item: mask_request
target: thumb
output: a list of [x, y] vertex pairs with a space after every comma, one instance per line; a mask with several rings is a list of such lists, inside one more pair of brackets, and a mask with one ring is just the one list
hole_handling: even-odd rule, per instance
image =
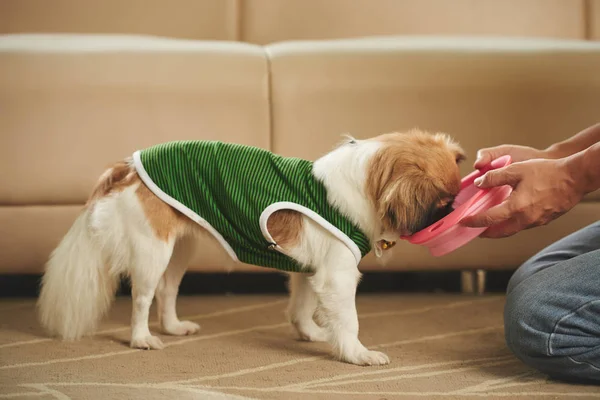
[[520, 179], [518, 175], [513, 172], [508, 166], [503, 168], [489, 171], [485, 174], [474, 181], [475, 186], [482, 189], [489, 188], [506, 185], [514, 186], [518, 183]]

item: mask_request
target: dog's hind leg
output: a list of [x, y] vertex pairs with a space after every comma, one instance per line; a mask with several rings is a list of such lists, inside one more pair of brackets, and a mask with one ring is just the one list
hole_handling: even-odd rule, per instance
[[287, 311], [287, 315], [288, 319], [295, 329], [302, 340], [311, 341], [326, 341], [327, 337], [326, 330], [316, 324], [313, 318], [318, 304], [318, 298], [307, 278], [311, 275], [304, 273], [290, 273], [289, 289], [290, 291], [290, 299]]
[[180, 283], [187, 269], [195, 242], [195, 236], [189, 235], [177, 242], [169, 264], [160, 281], [157, 288], [156, 294], [158, 317], [163, 332], [168, 334], [182, 336], [196, 333], [200, 329], [200, 325], [190, 321], [180, 321], [177, 315], [176, 308], [176, 300]]
[[147, 187], [142, 184], [136, 190], [136, 199], [128, 198], [129, 214], [133, 216], [141, 211], [144, 215], [137, 219], [132, 217], [133, 221], [141, 221], [127, 228], [135, 231], [135, 234], [130, 236], [136, 241], [131, 245], [132, 251], [129, 269], [132, 285], [133, 308], [131, 325], [132, 329], [131, 347], [147, 349], [160, 349], [165, 347], [158, 337], [151, 335], [148, 325], [149, 310], [158, 285], [172, 257], [175, 244], [185, 230], [184, 219], [179, 213], [156, 197]]
[[134, 256], [133, 264], [131, 274], [133, 308], [131, 324], [132, 330], [131, 347], [135, 348], [150, 349], [162, 349], [164, 346], [161, 340], [157, 337], [151, 335], [148, 325], [149, 310], [158, 284], [163, 274], [166, 269], [172, 254], [174, 245], [174, 239], [169, 242], [164, 242], [153, 239], [143, 238], [145, 239], [137, 242], [138, 250]]

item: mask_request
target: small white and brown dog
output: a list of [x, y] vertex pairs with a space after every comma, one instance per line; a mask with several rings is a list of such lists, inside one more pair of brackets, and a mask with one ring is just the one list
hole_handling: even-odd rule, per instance
[[[163, 333], [174, 335], [191, 335], [201, 329], [196, 323], [179, 320], [175, 310], [179, 285], [188, 265], [197, 233], [208, 232], [219, 239], [212, 228], [172, 202], [146, 180], [134, 158], [118, 163], [103, 174], [79, 217], [50, 257], [43, 279], [38, 305], [41, 323], [49, 333], [71, 341], [93, 332], [113, 301], [120, 277], [130, 276], [133, 302], [131, 348], [160, 349], [164, 346], [158, 337], [151, 334], [148, 323], [150, 305], [156, 295], [159, 322]], [[447, 213], [460, 185], [458, 162], [464, 158], [463, 150], [445, 133], [432, 134], [413, 130], [406, 133], [389, 133], [365, 140], [350, 139], [311, 164], [310, 172], [325, 189], [327, 203], [355, 225], [368, 240], [368, 246], [380, 254], [387, 244], [428, 225]], [[354, 297], [360, 277], [356, 253], [346, 240], [300, 209], [282, 209], [272, 211], [265, 222], [272, 240], [284, 255], [304, 268], [304, 272], [290, 273], [290, 298], [287, 315], [301, 339], [312, 341], [328, 341], [337, 359], [359, 365], [380, 365], [390, 363], [386, 354], [366, 349], [358, 338], [359, 327]]]

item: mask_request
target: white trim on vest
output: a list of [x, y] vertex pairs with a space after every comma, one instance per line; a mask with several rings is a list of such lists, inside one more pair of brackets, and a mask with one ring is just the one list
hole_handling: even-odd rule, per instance
[[273, 239], [268, 230], [267, 223], [269, 218], [274, 212], [285, 209], [299, 212], [308, 217], [328, 231], [344, 243], [353, 254], [358, 265], [362, 258], [361, 252], [357, 245], [344, 233], [328, 221], [312, 210], [296, 203], [290, 202], [278, 202], [270, 205], [263, 211], [260, 217], [260, 228], [266, 240], [275, 245], [275, 249], [283, 254], [288, 255]]

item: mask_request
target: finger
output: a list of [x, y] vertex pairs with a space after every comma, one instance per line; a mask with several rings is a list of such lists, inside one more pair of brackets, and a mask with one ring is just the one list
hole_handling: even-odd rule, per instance
[[493, 226], [484, 231], [479, 237], [486, 238], [504, 238], [509, 237], [525, 229], [522, 225], [517, 219], [512, 218], [507, 221]]
[[482, 233], [481, 237], [494, 238], [498, 238], [511, 236], [521, 231], [534, 228], [548, 223], [559, 216], [555, 214], [549, 219], [542, 218], [539, 214], [529, 214], [529, 218], [523, 216], [519, 217], [513, 217], [504, 222], [491, 227]]
[[466, 217], [461, 220], [461, 225], [475, 228], [490, 227], [508, 220], [513, 215], [508, 201], [482, 212], [471, 216]]
[[482, 149], [477, 152], [476, 160], [475, 161], [473, 167], [476, 169], [480, 169], [482, 168], [491, 162], [494, 158], [492, 154], [493, 150], [494, 149], [485, 148], [487, 149]]
[[513, 146], [506, 145], [496, 146], [496, 147], [480, 149], [477, 153], [477, 158], [474, 163], [474, 169], [480, 169], [491, 163], [495, 159], [508, 154]]
[[482, 189], [506, 185], [514, 186], [518, 183], [520, 179], [519, 175], [515, 173], [513, 169], [509, 167], [506, 167], [486, 172], [482, 177], [477, 178], [474, 182], [475, 186], [476, 186]]

